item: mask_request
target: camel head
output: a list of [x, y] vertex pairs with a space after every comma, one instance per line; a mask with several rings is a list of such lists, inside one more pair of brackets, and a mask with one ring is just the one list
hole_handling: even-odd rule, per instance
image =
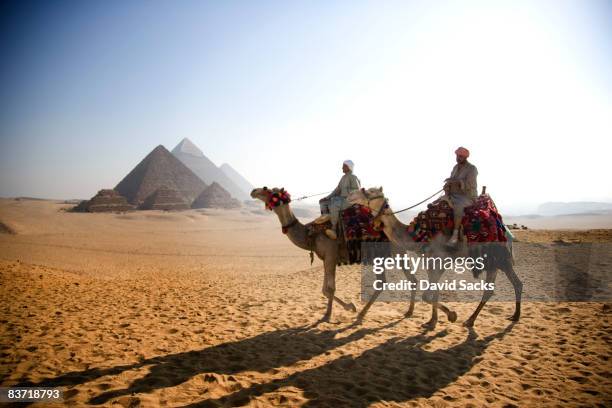
[[347, 200], [351, 205], [356, 204], [368, 207], [369, 208], [374, 211], [377, 211], [381, 209], [386, 199], [383, 193], [383, 187], [377, 188], [371, 188], [367, 189], [363, 188], [356, 190], [352, 192], [348, 195]]
[[265, 208], [269, 210], [273, 210], [276, 208], [287, 204], [291, 201], [290, 194], [283, 189], [285, 188], [274, 188], [270, 189], [266, 187], [261, 188], [257, 188], [253, 189], [250, 195], [253, 199], [258, 199], [264, 202]]
[[383, 224], [378, 216], [387, 206], [386, 199], [383, 193], [383, 187], [378, 188], [374, 188], [355, 190], [348, 195], [347, 200], [351, 205], [358, 204], [367, 207], [374, 213], [375, 217], [373, 221], [374, 230], [379, 230], [383, 228]]

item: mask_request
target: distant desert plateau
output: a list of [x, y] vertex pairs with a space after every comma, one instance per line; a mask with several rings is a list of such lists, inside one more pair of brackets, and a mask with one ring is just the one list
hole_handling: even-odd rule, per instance
[[[259, 206], [227, 210], [203, 209], [172, 212], [140, 211], [121, 213], [72, 213], [62, 201], [0, 199], [0, 288], [2, 311], [0, 330], [0, 385], [62, 387], [66, 406], [181, 407], [249, 406], [324, 407], [483, 407], [612, 406], [612, 339], [610, 303], [598, 302], [524, 302], [521, 321], [513, 325], [505, 319], [513, 313], [514, 303], [489, 301], [471, 331], [461, 325], [474, 309], [476, 303], [451, 303], [460, 320], [451, 324], [442, 316], [436, 330], [425, 332], [420, 326], [430, 318], [430, 306], [419, 301], [414, 317], [404, 318], [406, 303], [375, 303], [362, 325], [352, 325], [356, 315], [335, 305], [331, 322], [312, 326], [325, 312], [325, 299], [322, 294], [322, 264], [317, 258], [312, 266], [307, 252], [292, 245], [282, 232], [277, 218]], [[609, 216], [596, 221], [578, 217], [556, 218], [555, 224], [544, 226], [521, 219], [530, 229], [516, 231], [517, 244], [532, 244], [515, 266], [520, 278], [534, 265], [545, 275], [550, 261], [543, 253], [551, 245], [612, 243]], [[360, 306], [360, 265], [338, 267], [335, 294]], [[609, 271], [609, 262], [590, 259]], [[498, 282], [509, 284], [500, 272]], [[37, 406], [62, 406], [58, 404], [33, 404]]]

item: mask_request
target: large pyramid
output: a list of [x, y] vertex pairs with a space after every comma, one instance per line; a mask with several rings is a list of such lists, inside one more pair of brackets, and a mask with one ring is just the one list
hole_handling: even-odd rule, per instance
[[213, 182], [210, 186], [205, 189], [195, 200], [192, 205], [192, 208], [223, 208], [227, 209], [240, 207], [240, 202], [232, 197], [222, 186], [215, 182]]
[[224, 163], [219, 167], [222, 172], [240, 188], [243, 192], [250, 193], [255, 187], [239, 173], [232, 167], [228, 163]]
[[207, 187], [205, 183], [163, 146], [159, 145], [152, 151], [115, 187], [116, 191], [123, 196], [132, 204], [138, 206], [142, 205], [148, 197], [162, 187], [177, 191], [185, 200], [189, 204]]
[[240, 200], [250, 199], [249, 194], [251, 190], [244, 191], [219, 168], [209, 159], [205, 156], [201, 150], [186, 137], [172, 150], [172, 154], [188, 167], [207, 184], [218, 183], [234, 197]]

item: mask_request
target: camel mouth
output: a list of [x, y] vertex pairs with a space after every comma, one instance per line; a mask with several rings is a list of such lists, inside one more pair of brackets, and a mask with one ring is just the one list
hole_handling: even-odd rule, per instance
[[257, 192], [256, 194], [257, 189], [253, 189], [250, 194], [251, 198], [255, 198], [253, 199], [257, 198]]

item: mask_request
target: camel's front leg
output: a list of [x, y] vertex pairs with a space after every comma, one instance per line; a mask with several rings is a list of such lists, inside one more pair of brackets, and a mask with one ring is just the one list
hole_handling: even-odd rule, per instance
[[323, 294], [328, 299], [326, 312], [321, 319], [322, 322], [328, 322], [331, 317], [333, 303], [335, 296], [334, 297], [335, 289], [335, 281], [336, 263], [336, 259], [330, 259], [330, 257], [326, 257], [324, 260], [324, 271]]
[[[362, 323], [364, 318], [367, 313], [369, 309], [376, 300], [380, 294], [381, 294], [382, 290], [375, 290], [375, 291], [371, 297], [368, 302], [360, 312], [358, 315], [354, 324], [358, 325]], [[384, 283], [386, 283], [386, 276], [384, 270], [380, 276], [380, 280]]]

